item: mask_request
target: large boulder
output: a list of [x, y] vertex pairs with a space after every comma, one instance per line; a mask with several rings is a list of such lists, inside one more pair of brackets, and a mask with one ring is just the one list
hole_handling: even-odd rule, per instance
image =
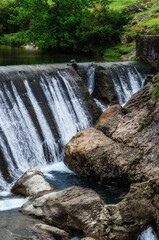
[[57, 227], [61, 229], [65, 229], [69, 232], [76, 231], [76, 237], [79, 233], [82, 236], [87, 236], [91, 237], [100, 238], [104, 236], [106, 228], [105, 227], [105, 211], [104, 204], [102, 200], [97, 193], [92, 190], [86, 189], [79, 187], [74, 186], [64, 190], [57, 192], [51, 192], [39, 197], [39, 196], [33, 198], [23, 205], [21, 209], [22, 213], [39, 217], [46, 221], [48, 223]]
[[97, 193], [91, 190], [75, 186], [58, 192], [52, 192], [46, 193], [41, 196], [35, 196], [22, 206], [21, 210], [24, 214], [36, 216], [48, 223], [46, 224], [38, 224], [34, 226], [44, 233], [48, 233], [51, 236], [66, 238], [66, 239], [70, 236], [86, 237], [89, 238], [111, 240], [128, 240], [137, 239], [137, 236], [148, 226], [152, 225], [159, 229], [159, 182], [157, 178], [156, 180], [133, 184], [130, 187], [130, 191], [120, 203], [113, 205], [105, 205]]
[[134, 148], [129, 147], [122, 143], [113, 141], [113, 140], [105, 135], [100, 131], [94, 128], [88, 128], [76, 134], [70, 141], [66, 146], [65, 151], [65, 156], [64, 160], [68, 167], [79, 175], [87, 177], [87, 178], [96, 180], [99, 184], [110, 184], [127, 185], [129, 181], [139, 180], [138, 175], [135, 176], [135, 169], [132, 169], [133, 162], [138, 163], [142, 157], [139, 150]]
[[33, 196], [40, 193], [48, 191], [53, 190], [53, 188], [45, 179], [42, 172], [36, 168], [34, 168], [25, 172], [25, 174], [19, 179], [16, 182], [11, 189], [12, 192], [16, 194], [20, 194], [27, 197], [28, 196]]

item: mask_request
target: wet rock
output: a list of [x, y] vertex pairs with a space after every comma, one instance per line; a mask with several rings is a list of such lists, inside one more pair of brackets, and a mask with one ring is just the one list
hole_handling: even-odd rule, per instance
[[93, 94], [93, 98], [94, 97], [98, 99], [100, 99], [106, 104], [110, 105], [117, 103], [118, 103], [117, 95], [115, 91], [113, 82], [111, 78], [108, 75], [107, 71], [104, 67], [100, 66], [96, 66], [95, 75], [95, 86]]
[[136, 239], [141, 232], [149, 226], [155, 225], [156, 228], [159, 229], [159, 207], [155, 204], [154, 200], [159, 197], [159, 184], [155, 180], [134, 184], [131, 185], [129, 193], [126, 196], [123, 201], [122, 201], [116, 205], [105, 205], [107, 223], [109, 227], [107, 229], [108, 239], [118, 240], [119, 239], [121, 240]]
[[42, 192], [47, 191], [53, 190], [53, 187], [45, 180], [42, 172], [36, 168], [34, 168], [29, 170], [21, 177], [21, 178], [17, 180], [17, 181], [11, 189], [12, 192], [16, 194], [20, 194], [27, 197], [28, 196], [33, 196]]
[[104, 236], [105, 232], [105, 214], [104, 216], [105, 211], [104, 204], [101, 198], [92, 190], [86, 189], [79, 187], [74, 186], [64, 190], [57, 192], [51, 192], [44, 195], [40, 197], [35, 197], [22, 206], [21, 210], [23, 214], [31, 215], [42, 218], [44, 220], [48, 223], [61, 229], [66, 229], [67, 232], [75, 231], [83, 236], [86, 236], [98, 238]]

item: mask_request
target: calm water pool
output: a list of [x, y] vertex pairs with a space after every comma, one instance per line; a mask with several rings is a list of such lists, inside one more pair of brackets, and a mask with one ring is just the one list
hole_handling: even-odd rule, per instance
[[95, 62], [102, 61], [115, 61], [120, 59], [106, 59], [90, 56], [85, 56], [66, 54], [54, 54], [50, 52], [45, 53], [35, 49], [30, 49], [22, 47], [15, 47], [0, 45], [0, 64], [1, 66], [10, 65], [30, 64], [36, 64], [55, 63], [66, 63], [70, 61], [72, 59], [76, 59], [77, 62]]

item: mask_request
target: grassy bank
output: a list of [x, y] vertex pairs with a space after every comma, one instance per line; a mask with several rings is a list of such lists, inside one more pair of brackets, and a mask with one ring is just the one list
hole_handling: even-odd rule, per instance
[[136, 38], [141, 35], [155, 35], [159, 34], [159, 1], [157, 0], [119, 0], [121, 1], [116, 0], [112, 0], [110, 4], [110, 8], [115, 10], [122, 11], [127, 8], [134, 5], [138, 6], [138, 8], [142, 10], [141, 11], [134, 13], [128, 12], [132, 15], [132, 19], [129, 24], [125, 26], [125, 30], [123, 35], [121, 37], [121, 41], [122, 43], [107, 49], [106, 50], [104, 54], [105, 57], [112, 56], [116, 57], [120, 57], [124, 54], [128, 54], [128, 59], [133, 60], [135, 59], [134, 53], [135, 45]]

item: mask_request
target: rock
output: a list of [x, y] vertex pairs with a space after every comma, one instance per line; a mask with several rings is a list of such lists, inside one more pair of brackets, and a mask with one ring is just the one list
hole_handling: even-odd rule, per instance
[[141, 158], [140, 151], [136, 149], [129, 147], [122, 143], [116, 142], [106, 136], [100, 131], [94, 128], [88, 128], [76, 134], [70, 141], [66, 146], [65, 151], [65, 156], [64, 161], [69, 168], [78, 174], [94, 180], [103, 185], [108, 184], [127, 185], [129, 181], [139, 180], [138, 176], [134, 176], [134, 171], [131, 171], [133, 162], [139, 162]]
[[67, 232], [75, 231], [77, 237], [79, 234], [83, 236], [87, 236], [97, 238], [102, 238], [105, 234], [105, 211], [104, 204], [101, 198], [92, 190], [86, 189], [79, 187], [74, 186], [67, 189], [57, 192], [51, 192], [39, 197], [35, 197], [23, 205], [21, 209], [22, 213], [39, 217], [46, 221], [48, 223], [61, 229], [67, 229]]
[[94, 238], [88, 237], [84, 237], [86, 238], [82, 238], [81, 240], [94, 240]]
[[134, 5], [132, 6], [130, 6], [126, 8], [125, 12], [132, 13], [142, 12], [143, 11], [147, 9], [143, 6], [141, 4], [140, 6]]
[[157, 182], [153, 181], [147, 181], [149, 182], [144, 182], [131, 185], [129, 193], [126, 196], [123, 201], [115, 205], [105, 205], [106, 213], [107, 225], [109, 226], [107, 229], [108, 239], [117, 240], [137, 239], [138, 235], [149, 226], [155, 225], [156, 229], [159, 229], [159, 205], [156, 205], [155, 200], [159, 198], [159, 186]]
[[78, 174], [97, 181], [101, 184], [124, 184], [150, 180], [157, 176], [159, 172], [159, 164], [158, 160], [159, 156], [159, 108], [159, 100], [155, 101], [151, 99], [150, 89], [154, 86], [149, 82], [146, 86], [135, 94], [131, 98], [121, 111], [118, 105], [113, 106], [104, 112], [96, 123], [95, 127], [101, 131], [96, 130], [93, 128], [86, 129], [76, 134], [66, 146], [65, 153], [65, 158], [64, 160], [68, 167]]
[[47, 233], [47, 231], [50, 235], [51, 233], [51, 236], [60, 237], [64, 239], [68, 239], [69, 235], [66, 231], [60, 229], [49, 225], [44, 224], [40, 223], [42, 224], [36, 224], [35, 226], [36, 228], [41, 230]]
[[110, 106], [109, 108], [105, 110], [97, 121], [95, 125], [95, 129], [96, 128], [101, 131], [108, 136], [111, 136], [112, 134], [115, 130], [119, 122], [122, 115], [121, 109], [123, 108], [121, 106], [117, 104], [117, 105]]
[[159, 35], [153, 36], [155, 35], [149, 35], [145, 36], [140, 36], [136, 41], [136, 53], [137, 59], [143, 60], [148, 62], [158, 70], [159, 70]]
[[33, 196], [42, 192], [47, 191], [53, 190], [53, 187], [45, 180], [42, 172], [36, 168], [34, 168], [29, 170], [21, 177], [21, 178], [17, 180], [17, 181], [11, 189], [12, 192], [16, 194], [20, 194], [27, 197], [28, 196]]
[[95, 75], [95, 86], [94, 91], [92, 96], [98, 99], [101, 99], [105, 104], [110, 105], [117, 103], [118, 103], [117, 95], [115, 91], [113, 82], [111, 78], [108, 75], [106, 68], [105, 68], [101, 66], [96, 66]]

